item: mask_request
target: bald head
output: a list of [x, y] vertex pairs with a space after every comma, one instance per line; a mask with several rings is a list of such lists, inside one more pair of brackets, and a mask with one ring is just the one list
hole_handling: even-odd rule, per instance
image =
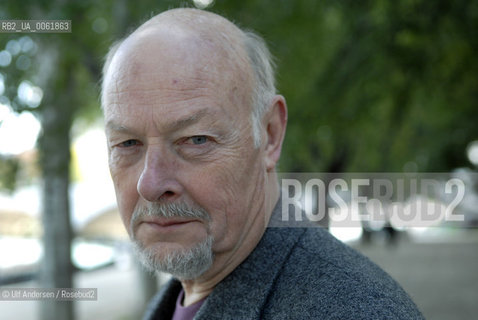
[[[207, 74], [215, 76], [218, 83], [228, 83], [233, 87], [240, 86], [251, 112], [255, 144], [260, 144], [260, 134], [261, 118], [272, 98], [275, 94], [274, 73], [269, 52], [262, 39], [251, 32], [245, 32], [223, 17], [209, 12], [195, 9], [173, 9], [162, 13], [148, 20], [125, 39], [113, 46], [107, 56], [103, 71], [102, 93], [101, 97], [103, 110], [109, 103], [106, 94], [108, 90], [116, 90], [119, 83], [124, 82], [126, 75], [132, 75], [129, 80], [133, 79], [137, 80], [137, 75], [143, 73], [143, 80], [148, 81], [147, 73], [151, 71], [170, 72], [195, 72], [200, 80], [201, 76]], [[193, 71], [190, 66], [195, 66]]]
[[185, 8], [166, 11], [152, 18], [139, 27], [132, 35], [142, 32], [142, 30], [164, 28], [171, 30], [178, 29], [194, 34], [202, 40], [217, 45], [217, 48], [234, 51], [238, 50], [242, 50], [244, 34], [240, 29], [228, 20], [220, 16], [213, 13], [196, 9], [188, 9]]

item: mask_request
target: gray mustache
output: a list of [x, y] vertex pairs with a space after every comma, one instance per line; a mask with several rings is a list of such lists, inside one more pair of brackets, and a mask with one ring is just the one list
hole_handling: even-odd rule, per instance
[[184, 203], [168, 203], [164, 204], [154, 203], [148, 203], [146, 206], [142, 206], [135, 209], [132, 216], [130, 223], [130, 234], [134, 236], [134, 228], [138, 222], [141, 218], [146, 217], [174, 218], [189, 218], [198, 219], [206, 221], [210, 221], [210, 216], [208, 212], [204, 209], [198, 206], [192, 207]]

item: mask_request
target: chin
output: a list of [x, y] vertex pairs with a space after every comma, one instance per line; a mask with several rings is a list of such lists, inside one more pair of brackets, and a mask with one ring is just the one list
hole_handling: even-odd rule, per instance
[[146, 269], [153, 272], [158, 271], [168, 273], [180, 279], [186, 280], [198, 278], [212, 266], [214, 259], [214, 255], [212, 251], [213, 238], [209, 235], [205, 240], [195, 244], [189, 248], [185, 248], [178, 244], [172, 243], [156, 243], [144, 248], [137, 240], [133, 242], [135, 251], [138, 257]]

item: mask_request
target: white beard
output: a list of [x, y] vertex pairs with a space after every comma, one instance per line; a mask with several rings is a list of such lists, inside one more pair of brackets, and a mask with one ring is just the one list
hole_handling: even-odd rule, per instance
[[205, 240], [188, 249], [171, 252], [162, 257], [161, 256], [161, 246], [159, 245], [155, 246], [155, 248], [145, 248], [137, 241], [133, 242], [135, 252], [138, 256], [141, 262], [145, 268], [152, 272], [157, 271], [168, 273], [179, 279], [184, 280], [196, 279], [212, 266], [214, 256], [212, 250], [213, 236], [208, 236]]

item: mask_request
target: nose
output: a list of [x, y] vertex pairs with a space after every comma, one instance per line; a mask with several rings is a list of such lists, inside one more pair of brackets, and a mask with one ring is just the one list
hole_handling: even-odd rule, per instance
[[164, 202], [173, 201], [181, 195], [182, 191], [182, 185], [176, 180], [177, 167], [176, 162], [171, 157], [167, 157], [166, 152], [161, 152], [159, 148], [155, 149], [151, 148], [146, 154], [143, 168], [137, 184], [137, 191], [142, 198], [150, 202]]

